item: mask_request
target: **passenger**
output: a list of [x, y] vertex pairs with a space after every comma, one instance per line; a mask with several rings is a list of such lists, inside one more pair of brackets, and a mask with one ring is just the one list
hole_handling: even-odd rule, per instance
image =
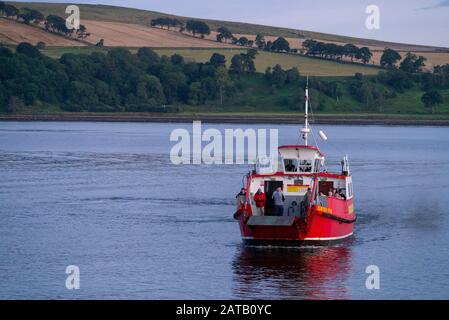
[[307, 212], [307, 210], [311, 202], [312, 198], [312, 193], [310, 188], [309, 187], [305, 195], [301, 204], [301, 214], [303, 218], [304, 218]]
[[260, 187], [254, 196], [254, 200], [256, 204], [257, 215], [262, 216], [264, 215], [264, 211], [266, 199], [266, 195], [262, 191]]
[[333, 188], [330, 188], [328, 192], [328, 197], [334, 197], [334, 192]]
[[338, 189], [333, 189], [332, 196], [336, 198], [340, 197], [339, 196], [337, 190]]
[[296, 172], [296, 168], [293, 164], [292, 161], [288, 161], [287, 165], [285, 166], [286, 172]]
[[246, 201], [246, 190], [245, 188], [241, 188], [240, 192], [236, 195], [236, 207], [238, 211], [245, 203]]
[[308, 208], [312, 199], [312, 193], [310, 188], [309, 187], [304, 197], [304, 200], [303, 200], [305, 208]]
[[342, 189], [339, 189], [339, 192], [338, 192], [340, 199], [345, 200], [346, 200], [346, 195], [344, 194]]
[[320, 206], [322, 206], [327, 207], [328, 205], [328, 200], [326, 195], [322, 192], [319, 193], [318, 202]]
[[283, 216], [285, 198], [281, 187], [278, 187], [274, 193], [273, 192], [272, 198], [274, 201], [275, 211], [275, 215], [278, 216]]

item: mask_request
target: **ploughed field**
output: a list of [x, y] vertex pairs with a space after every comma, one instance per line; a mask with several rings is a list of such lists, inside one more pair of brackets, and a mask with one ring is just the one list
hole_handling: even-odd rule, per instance
[[71, 40], [61, 36], [48, 32], [47, 32], [40, 27], [27, 25], [22, 23], [18, 23], [4, 18], [0, 18], [0, 43], [13, 44], [17, 44], [21, 42], [28, 42], [34, 44], [34, 45], [41, 41], [43, 42], [48, 46], [64, 46], [68, 47], [79, 46], [86, 46], [82, 42]]
[[[203, 39], [189, 34], [176, 31], [150, 27], [143, 24], [128, 22], [91, 20], [87, 19], [81, 20], [91, 35], [86, 39], [85, 43], [47, 32], [43, 29], [43, 25], [27, 25], [7, 19], [0, 18], [0, 43], [13, 44], [24, 42], [35, 44], [41, 41], [48, 46], [71, 47], [82, 47], [91, 44], [95, 44], [103, 38], [106, 47], [140, 47], [144, 46], [158, 48], [193, 48], [220, 49], [229, 48], [242, 51], [248, 49], [229, 43], [222, 43], [215, 41], [217, 33], [213, 31]], [[349, 75], [359, 72], [366, 74], [374, 74], [379, 70], [366, 68], [356, 65], [345, 65], [319, 59], [312, 60], [292, 55], [282, 55], [274, 53], [263, 53], [259, 58], [257, 64], [258, 71], [264, 72], [265, 68], [279, 63], [285, 68], [296, 66], [309, 74], [318, 76]], [[427, 58], [426, 66], [431, 71], [434, 66], [449, 63], [449, 51], [431, 47], [402, 44], [392, 44], [391, 48], [395, 49], [404, 57], [407, 52], [411, 51]], [[359, 44], [356, 40], [352, 43], [359, 46], [367, 45], [373, 53], [373, 57], [369, 64], [374, 65], [379, 65], [381, 56], [384, 48], [381, 43], [364, 41], [360, 38]], [[204, 61], [206, 53], [210, 58], [209, 51], [183, 51], [186, 57], [198, 61]], [[286, 37], [292, 48], [303, 50], [302, 46], [304, 39], [291, 37]], [[251, 40], [255, 39], [255, 34], [235, 33], [236, 38], [244, 36]], [[266, 41], [273, 41], [278, 37], [265, 35]], [[339, 41], [327, 41], [342, 45], [346, 43]], [[351, 59], [344, 57], [344, 61], [349, 62]]]

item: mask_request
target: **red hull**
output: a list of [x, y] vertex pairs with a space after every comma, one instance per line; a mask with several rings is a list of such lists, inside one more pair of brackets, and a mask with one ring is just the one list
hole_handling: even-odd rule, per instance
[[[245, 243], [252, 244], [295, 245], [293, 246], [313, 243], [320, 244], [344, 240], [352, 236], [354, 223], [356, 219], [353, 207], [352, 199], [344, 200], [333, 198], [329, 198], [328, 208], [316, 205], [311, 207], [310, 211], [307, 214], [305, 220], [298, 217], [285, 217], [286, 223], [281, 223], [251, 224], [251, 220], [252, 215], [250, 206], [244, 207], [236, 213], [236, 217], [238, 220], [242, 237]], [[259, 217], [258, 220], [263, 220], [264, 217]], [[266, 217], [270, 220], [277, 219]]]

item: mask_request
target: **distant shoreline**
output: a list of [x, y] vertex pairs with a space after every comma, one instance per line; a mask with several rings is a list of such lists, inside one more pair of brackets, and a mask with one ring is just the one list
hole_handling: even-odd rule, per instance
[[[94, 122], [131, 122], [180, 123], [187, 123], [195, 120], [199, 120], [205, 123], [257, 124], [298, 124], [303, 123], [303, 116], [298, 113], [298, 115], [290, 114], [264, 114], [244, 113], [226, 114], [228, 113], [196, 114], [186, 114], [138, 113], [56, 113], [54, 114], [0, 114], [0, 121], [66, 121], [79, 122], [83, 121]], [[373, 114], [349, 115], [327, 115], [321, 114], [314, 117], [315, 123], [320, 124], [343, 125], [412, 125], [435, 126], [449, 126], [449, 117], [434, 117], [418, 115], [377, 115]]]

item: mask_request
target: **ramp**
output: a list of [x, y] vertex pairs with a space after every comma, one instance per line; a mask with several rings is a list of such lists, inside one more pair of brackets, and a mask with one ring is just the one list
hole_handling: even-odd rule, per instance
[[248, 219], [247, 224], [249, 226], [292, 226], [294, 222], [295, 218], [294, 216], [280, 216], [282, 217], [276, 216], [252, 216]]

